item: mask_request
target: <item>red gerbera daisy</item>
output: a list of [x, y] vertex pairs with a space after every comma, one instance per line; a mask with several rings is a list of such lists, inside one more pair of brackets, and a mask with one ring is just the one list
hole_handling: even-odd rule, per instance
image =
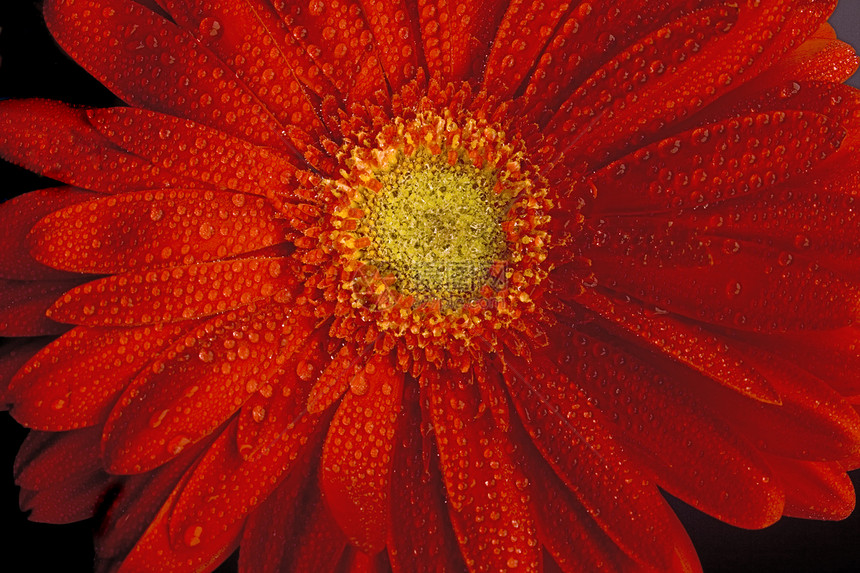
[[825, 23], [837, 2], [828, 0], [566, 2], [482, 2], [335, 0], [47, 0], [44, 16], [58, 44], [128, 106], [86, 109], [40, 99], [0, 103], [0, 155], [67, 185], [28, 193], [3, 204], [0, 333], [15, 338], [0, 363], [2, 397], [19, 423], [32, 429], [15, 466], [23, 504], [37, 521], [66, 522], [89, 517], [111, 495], [95, 550], [107, 571], [211, 571], [238, 547], [241, 571], [695, 571], [696, 553], [657, 487], [728, 524], [757, 529], [786, 516], [838, 520], [852, 511], [855, 497], [846, 472], [860, 465], [858, 286], [856, 193], [860, 185], [860, 92], [841, 83], [856, 68], [856, 56]]

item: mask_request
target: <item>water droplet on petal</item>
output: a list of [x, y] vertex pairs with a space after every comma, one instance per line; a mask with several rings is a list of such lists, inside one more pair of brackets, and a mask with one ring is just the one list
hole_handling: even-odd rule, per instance
[[169, 453], [173, 455], [177, 455], [182, 452], [187, 445], [191, 443], [190, 439], [183, 435], [177, 435], [168, 441], [167, 446]]
[[193, 547], [197, 545], [201, 542], [201, 537], [203, 530], [202, 526], [196, 525], [198, 526], [191, 526], [186, 529], [183, 537], [184, 541], [189, 547]]

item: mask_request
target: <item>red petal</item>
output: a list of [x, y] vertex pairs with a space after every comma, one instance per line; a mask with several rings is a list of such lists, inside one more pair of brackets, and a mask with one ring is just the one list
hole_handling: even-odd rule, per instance
[[521, 448], [525, 456], [521, 462], [532, 486], [530, 490], [533, 504], [538, 510], [534, 512], [539, 539], [544, 547], [552, 556], [563, 572], [599, 571], [614, 572], [633, 568], [634, 563], [606, 534], [541, 457], [531, 448]]
[[695, 129], [647, 146], [601, 169], [591, 180], [598, 196], [593, 209], [597, 214], [663, 211], [704, 206], [716, 202], [759, 191], [763, 188], [805, 173], [823, 159], [835, 152], [845, 136], [845, 131], [833, 120], [821, 114], [801, 111], [778, 111], [727, 120]]
[[508, 357], [504, 377], [522, 422], [544, 458], [609, 536], [631, 557], [645, 565], [661, 570], [667, 569], [672, 560], [674, 540], [667, 536], [666, 526], [661, 516], [665, 511], [665, 503], [654, 486], [644, 479], [620, 450], [619, 444], [613, 439], [599, 411], [592, 406], [576, 382], [563, 375], [555, 364], [547, 356], [538, 356], [529, 365], [517, 358]]
[[783, 353], [771, 354], [736, 342], [746, 355], [746, 360], [765, 375], [780, 395], [781, 405], [765, 404], [754, 402], [703, 381], [692, 378], [688, 379], [691, 390], [737, 429], [739, 434], [748, 436], [759, 449], [776, 455], [813, 461], [850, 459], [860, 453], [860, 415], [835, 392], [819, 379], [779, 356]]
[[786, 499], [785, 516], [805, 519], [826, 520], [841, 520], [847, 518], [855, 509], [855, 494], [851, 479], [838, 462], [810, 462], [771, 456], [767, 456], [768, 463], [773, 468], [777, 482], [785, 493]]
[[591, 76], [563, 103], [547, 126], [546, 134], [563, 138], [568, 144], [559, 151], [565, 155], [575, 148], [577, 157], [586, 157], [589, 165], [600, 165], [613, 154], [630, 147], [703, 105], [703, 99], [689, 95], [713, 92], [718, 77], [712, 73], [702, 73], [703, 62], [717, 46], [725, 48], [723, 40], [735, 27], [738, 17], [738, 9], [724, 5], [691, 13], [669, 23], [628, 47]]
[[157, 270], [141, 270], [113, 276], [88, 283], [68, 292], [54, 304], [48, 315], [56, 321], [89, 326], [135, 326], [180, 321], [209, 316], [274, 298], [282, 302], [299, 277], [294, 274], [293, 266], [288, 258], [248, 258], [218, 262], [202, 263]]
[[4, 341], [0, 346], [1, 353], [0, 358], [0, 410], [5, 410], [13, 400], [10, 389], [13, 378], [22, 367], [52, 339], [39, 338], [37, 339], [21, 339]]
[[118, 149], [92, 127], [87, 119], [87, 109], [70, 107], [62, 103], [38, 100], [10, 100], [0, 102], [0, 155], [9, 161], [45, 176], [94, 191], [111, 192], [164, 187], [187, 186], [191, 181], [176, 176], [139, 158]]
[[104, 421], [118, 396], [145, 364], [156, 357], [164, 347], [172, 343], [193, 325], [187, 323], [180, 325], [148, 327], [127, 330], [75, 328], [47, 346], [21, 369], [14, 379], [9, 391], [9, 398], [14, 404], [12, 414], [21, 425], [42, 430], [63, 431], [90, 426]]
[[588, 308], [622, 329], [621, 335], [631, 338], [651, 349], [657, 349], [671, 358], [692, 368], [698, 372], [743, 395], [764, 402], [779, 403], [779, 396], [764, 376], [742, 360], [742, 355], [733, 348], [732, 341], [719, 334], [707, 330], [700, 324], [692, 323], [671, 315], [648, 312], [640, 305], [620, 298], [607, 296], [594, 289], [589, 289], [576, 297], [576, 301]]
[[469, 79], [482, 73], [494, 34], [505, 11], [507, 2], [496, 1], [480, 3], [448, 0], [418, 0], [418, 5], [425, 58], [430, 75], [447, 82]]
[[0, 204], [0, 218], [4, 223], [0, 229], [0, 242], [4, 247], [0, 251], [0, 277], [9, 279], [26, 280], [39, 280], [71, 278], [68, 273], [52, 269], [38, 262], [31, 256], [28, 235], [35, 224], [46, 215], [70, 205], [86, 201], [99, 195], [69, 187], [60, 187], [39, 190], [24, 194]]
[[[289, 30], [271, 5], [259, 0], [230, 1], [222, 0], [192, 0], [184, 3], [170, 2], [168, 10], [179, 24], [195, 36], [199, 43], [213, 52], [235, 73], [262, 102], [282, 126], [297, 126], [312, 134], [322, 134], [324, 129], [314, 110], [314, 102], [295, 75], [303, 63], [313, 65], [306, 54], [304, 60], [295, 57], [296, 43]], [[328, 83], [318, 78], [313, 86]], [[273, 49], [259, 49], [262, 45]]]
[[860, 241], [860, 218], [857, 214], [855, 205], [857, 198], [848, 194], [857, 182], [857, 175], [839, 174], [822, 165], [818, 172], [827, 179], [811, 178], [797, 185], [788, 186], [741, 201], [729, 202], [710, 211], [709, 224], [702, 220], [700, 225], [711, 227], [703, 231], [709, 235], [725, 239], [749, 241], [779, 252], [780, 266], [799, 266], [809, 262], [821, 265], [851, 280], [858, 278], [856, 259], [856, 246]]
[[[603, 287], [634, 296], [649, 306], [685, 316], [703, 322], [745, 330], [774, 332], [839, 328], [850, 324], [855, 318], [853, 309], [857, 308], [858, 293], [855, 287], [827, 270], [812, 264], [784, 265], [785, 257], [777, 251], [728, 239], [720, 242], [707, 243], [712, 260], [709, 266], [658, 266], [663, 260], [671, 260], [671, 252], [667, 251], [658, 257], [602, 255], [593, 259], [592, 269]], [[781, 301], [792, 300], [792, 312], [787, 314]], [[671, 243], [664, 243], [663, 249], [671, 249]]]
[[305, 415], [304, 406], [307, 401], [309, 382], [331, 359], [326, 347], [328, 333], [321, 329], [311, 333], [314, 326], [312, 322], [303, 327], [298, 325], [292, 330], [290, 346], [298, 351], [288, 357], [275, 375], [247, 400], [239, 413], [237, 431], [237, 446], [243, 458], [248, 459], [258, 456], [261, 450], [277, 442], [284, 433], [289, 433], [297, 422], [297, 418]]
[[188, 470], [211, 443], [213, 439], [205, 439], [189, 447], [178, 457], [148, 473], [123, 478], [119, 493], [109, 509], [104, 522], [96, 538], [96, 549], [99, 559], [110, 561], [121, 559], [132, 549], [153, 521], [156, 515], [171, 493], [179, 489], [188, 475]]
[[81, 279], [50, 281], [17, 281], [0, 279], [0, 336], [11, 337], [54, 335], [64, 333], [69, 327], [48, 318], [47, 313], [51, 306], [65, 293], [83, 282]]
[[217, 191], [187, 190], [163, 190], [131, 193], [103, 198], [58, 211], [42, 219], [33, 230], [30, 239], [35, 257], [55, 268], [79, 272], [111, 274], [161, 266], [186, 265], [234, 256], [282, 242], [285, 230], [276, 221], [275, 211], [265, 199]]
[[472, 573], [483, 571], [538, 571], [542, 560], [526, 489], [528, 484], [511, 457], [510, 435], [500, 433], [494, 426], [488, 413], [478, 414], [479, 395], [475, 391], [471, 376], [457, 372], [440, 373], [428, 370], [423, 386], [429, 391], [430, 408], [447, 496], [450, 516], [467, 566]]
[[389, 525], [389, 499], [395, 426], [401, 406], [404, 373], [392, 367], [390, 357], [374, 353], [350, 383], [351, 390], [340, 403], [332, 421], [324, 444], [320, 469], [320, 486], [327, 504], [336, 521], [355, 547], [371, 555], [383, 550]]
[[324, 573], [338, 571], [337, 566], [348, 546], [346, 537], [341, 532], [324, 503], [313, 479], [307, 487], [302, 487], [301, 481], [292, 478], [283, 484], [273, 496], [249, 518], [241, 545], [239, 568], [240, 573], [278, 573], [282, 572], [311, 573]]
[[[196, 467], [170, 511], [164, 533], [176, 555], [206, 555], [215, 547], [226, 546], [241, 529], [250, 513], [264, 503], [280, 484], [293, 472], [300, 476], [307, 475], [319, 444], [321, 418], [305, 414], [289, 433], [285, 433], [277, 442], [266, 448], [254, 459], [246, 460], [239, 454], [235, 441], [235, 421], [208, 450]], [[302, 517], [315, 518], [304, 513]]]
[[381, 552], [374, 555], [369, 555], [348, 545], [345, 555], [337, 569], [337, 573], [391, 573], [392, 569], [386, 552]]
[[360, 353], [351, 343], [340, 348], [338, 352], [319, 377], [314, 383], [309, 394], [307, 406], [308, 412], [317, 413], [325, 411], [345, 393], [353, 379], [360, 371], [372, 349], [371, 345], [367, 347]]
[[[565, 19], [571, 6], [567, 3], [561, 3], [549, 9], [544, 1], [512, 0], [509, 4], [493, 40], [484, 75], [484, 87], [492, 94], [502, 98], [510, 98], [531, 71], [538, 56], [547, 45], [560, 22]], [[564, 64], [557, 61], [558, 66]]]
[[[601, 3], [596, 7], [591, 3], [573, 3], [573, 9], [554, 31], [551, 40], [540, 56], [525, 92], [539, 116], [553, 113], [581, 82], [621, 51], [668, 22], [690, 11], [679, 6], [677, 2], [655, 2], [651, 0], [626, 0], [623, 4], [615, 3], [610, 9]], [[539, 2], [534, 2], [539, 11], [545, 7]], [[693, 7], [703, 2], [693, 2]]]
[[825, 22], [809, 39], [779, 60], [761, 80], [775, 85], [781, 81], [802, 81], [817, 80], [838, 83], [842, 83], [855, 73], [858, 67], [858, 57], [852, 46], [836, 39], [835, 30]]
[[[729, 90], [731, 85], [753, 78], [816, 30], [826, 16], [823, 10], [796, 10], [794, 0], [771, 0], [737, 7], [721, 6], [696, 12], [674, 22], [640, 43], [646, 52], [635, 46], [602, 69], [563, 105], [554, 122], [556, 132], [576, 144], [578, 155], [587, 154], [590, 165], [594, 165], [652, 137], [667, 126], [682, 119]], [[738, 10], [737, 23], [726, 33]], [[604, 97], [604, 94], [629, 94], [622, 97]], [[652, 46], [660, 51], [649, 52]]]
[[99, 432], [90, 429], [58, 434], [32, 433], [22, 447], [15, 465], [16, 482], [21, 488], [21, 506], [24, 511], [32, 509], [30, 520], [48, 523], [68, 523], [88, 518], [93, 516], [103, 496], [114, 480], [101, 470], [99, 446]]
[[20, 506], [22, 511], [29, 512], [29, 520], [42, 523], [57, 524], [68, 524], [91, 518], [97, 513], [105, 495], [112, 487], [115, 479], [103, 473], [94, 472], [90, 475], [73, 482], [62, 482], [51, 488], [38, 491], [22, 489], [20, 497]]
[[[197, 524], [185, 531], [185, 536], [175, 540], [168, 533], [169, 519], [184, 484], [188, 482], [190, 476], [186, 475], [172, 492], [153, 518], [143, 535], [119, 566], [117, 573], [150, 573], [154, 570], [176, 573], [196, 573], [214, 570], [237, 546], [240, 539], [242, 522], [225, 523], [222, 527], [207, 523], [207, 531]], [[211, 447], [216, 449], [223, 444], [222, 438], [230, 434], [229, 427]]]
[[432, 441], [422, 436], [418, 385], [408, 378], [404, 390], [404, 412], [399, 421], [393, 458], [391, 494], [391, 511], [394, 521], [389, 530], [387, 546], [393, 570], [397, 573], [430, 573], [464, 571], [466, 567], [462, 560], [447, 511], [442, 479], [436, 461], [436, 454], [432, 449]]
[[23, 488], [31, 490], [43, 490], [59, 485], [64, 481], [73, 479], [90, 474], [93, 470], [101, 468], [99, 440], [100, 430], [91, 428], [89, 429], [58, 433], [31, 432], [22, 446], [15, 462], [15, 476], [16, 484]]
[[309, 4], [307, 9], [291, 3], [280, 1], [274, 3], [295, 40], [313, 60], [317, 67], [336, 88], [348, 103], [359, 103], [379, 92], [388, 94], [385, 79], [375, 47], [371, 30], [364, 17], [359, 0], [343, 0], [339, 3], [317, 2]]
[[243, 139], [189, 120], [144, 110], [131, 108], [113, 108], [89, 111], [88, 115], [94, 127], [115, 145], [207, 187], [230, 189], [263, 196], [271, 195], [275, 189], [291, 188], [294, 183], [293, 175], [297, 171], [292, 162], [275, 150], [250, 143]]
[[853, 396], [860, 395], [860, 332], [856, 326], [833, 331], [821, 331], [791, 335], [771, 336], [752, 339], [753, 343], [773, 353], [786, 358], [815, 376], [844, 396]]
[[[834, 130], [837, 124], [849, 132], [843, 140], [838, 152], [830, 155], [827, 160], [819, 163], [820, 158], [814, 158], [815, 169], [804, 178], [793, 178], [790, 188], [809, 193], [808, 180], [818, 174], [827, 174], [828, 178], [821, 182], [826, 189], [839, 190], [847, 175], [856, 177], [857, 169], [856, 162], [846, 161], [845, 155], [851, 155], [850, 145], [857, 140], [856, 132], [860, 122], [854, 111], [860, 105], [860, 93], [851, 86], [811, 80], [801, 81], [791, 79], [787, 81], [761, 82], [752, 82], [728, 94], [688, 123], [703, 126], [714, 123], [722, 123], [733, 118], [788, 112], [800, 111], [826, 116]], [[837, 169], [835, 163], [841, 164]]]
[[252, 306], [239, 313], [229, 313], [213, 319], [200, 326], [160, 357], [128, 386], [112, 411], [104, 427], [103, 450], [106, 466], [114, 473], [139, 473], [158, 466], [175, 456], [190, 443], [194, 443], [217, 428], [274, 374], [286, 356], [296, 350], [288, 336], [296, 319], [285, 315], [281, 305], [276, 304], [258, 309]]
[[285, 147], [280, 143], [277, 123], [241, 81], [210, 52], [168, 20], [136, 3], [123, 0], [49, 0], [44, 6], [44, 17], [53, 36], [66, 52], [109, 89], [130, 105], [187, 118], [259, 144]]
[[615, 347], [612, 335], [601, 335], [613, 342], [607, 343], [581, 333], [559, 333], [558, 338], [566, 341], [565, 349], [552, 359], [571, 376], [576, 376], [580, 387], [615, 426], [614, 433], [626, 447], [629, 455], [651, 470], [656, 483], [673, 495], [722, 521], [744, 528], [760, 528], [774, 523], [782, 515], [783, 495], [773, 482], [771, 472], [756, 450], [710, 412], [706, 402], [697, 400], [674, 373], [662, 374], [634, 356]]
[[[281, 571], [281, 561], [298, 543], [299, 532], [308, 522], [309, 516], [302, 511], [309, 489], [304, 482], [313, 482], [300, 472], [293, 472], [288, 479], [283, 480], [276, 490], [269, 496], [263, 504], [250, 514], [246, 522], [240, 546], [239, 567], [240, 572], [257, 573], [277, 573]], [[327, 515], [324, 520], [336, 528], [331, 517]], [[347, 540], [340, 535], [341, 544], [345, 545]]]
[[400, 88], [415, 77], [419, 64], [421, 45], [420, 30], [418, 24], [418, 14], [416, 5], [406, 0], [361, 0], [361, 5], [374, 36], [374, 43], [389, 85], [394, 93], [398, 93]]

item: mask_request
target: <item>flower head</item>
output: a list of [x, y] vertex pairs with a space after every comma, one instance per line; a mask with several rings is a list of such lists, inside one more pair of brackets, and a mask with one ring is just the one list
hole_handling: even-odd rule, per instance
[[762, 528], [785, 516], [838, 520], [852, 511], [855, 497], [846, 472], [860, 465], [859, 358], [856, 194], [859, 184], [860, 92], [841, 83], [856, 68], [856, 56], [825, 24], [835, 1], [533, 2], [194, 0], [46, 0], [44, 16], [56, 40], [72, 57], [128, 105], [87, 109], [39, 99], [0, 102], [0, 156], [64, 183], [2, 204], [6, 248], [0, 254], [0, 334], [21, 339], [6, 349], [2, 396], [19, 422], [33, 430], [18, 458], [17, 479], [33, 519], [62, 523], [91, 516], [111, 491], [96, 551], [106, 571], [211, 571], [237, 548], [242, 571], [696, 571], [695, 550], [657, 487], [721, 520], [745, 528]]

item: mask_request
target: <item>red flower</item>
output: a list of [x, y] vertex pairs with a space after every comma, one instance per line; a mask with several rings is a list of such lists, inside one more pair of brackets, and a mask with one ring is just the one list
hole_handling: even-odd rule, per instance
[[836, 2], [779, 0], [598, 3], [285, 0], [207, 1], [47, 0], [44, 16], [59, 45], [129, 106], [91, 109], [35, 99], [0, 103], [0, 155], [69, 186], [29, 193], [3, 204], [0, 334], [21, 338], [2, 359], [3, 397], [17, 420], [32, 430], [15, 466], [24, 504], [38, 521], [69, 522], [90, 516], [113, 491], [96, 550], [107, 571], [211, 571], [237, 547], [242, 571], [687, 571], [699, 568], [692, 546], [656, 486], [731, 525], [759, 529], [785, 516], [838, 520], [853, 510], [854, 493], [845, 471], [860, 466], [859, 359], [856, 192], [859, 182], [860, 92], [840, 83], [856, 68], [856, 56], [825, 23]]

